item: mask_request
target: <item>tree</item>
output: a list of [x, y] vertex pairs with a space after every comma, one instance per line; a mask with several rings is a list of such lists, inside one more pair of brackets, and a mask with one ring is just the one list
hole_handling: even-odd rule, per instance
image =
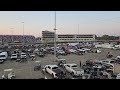
[[110, 39], [109, 35], [103, 35], [102, 38], [104, 40], [110, 40]]
[[104, 35], [100, 37], [96, 37], [97, 40], [118, 40], [120, 38], [118, 36], [114, 36]]

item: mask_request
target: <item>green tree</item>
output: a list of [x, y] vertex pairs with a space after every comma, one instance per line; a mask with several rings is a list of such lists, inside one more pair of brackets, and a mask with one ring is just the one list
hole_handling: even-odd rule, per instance
[[109, 35], [103, 35], [102, 38], [102, 40], [110, 40], [110, 39]]

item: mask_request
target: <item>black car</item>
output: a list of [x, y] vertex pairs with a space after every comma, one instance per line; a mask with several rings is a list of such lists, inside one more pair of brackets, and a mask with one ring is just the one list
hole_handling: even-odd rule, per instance
[[45, 56], [44, 52], [38, 52], [38, 54], [37, 52], [38, 56], [43, 57]]
[[59, 78], [57, 79], [64, 79], [66, 75], [66, 73], [62, 70], [59, 68], [55, 69], [52, 70], [57, 74], [55, 75]]
[[79, 55], [84, 55], [83, 52], [78, 51], [74, 54]]

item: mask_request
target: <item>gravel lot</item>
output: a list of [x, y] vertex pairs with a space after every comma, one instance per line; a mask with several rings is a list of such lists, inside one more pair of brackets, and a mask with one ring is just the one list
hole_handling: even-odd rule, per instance
[[[8, 69], [12, 68], [14, 71], [16, 75], [16, 79], [35, 79], [44, 78], [44, 74], [40, 71], [34, 71], [34, 66], [38, 64], [39, 63], [34, 62], [36, 61], [31, 61], [29, 58], [27, 62], [20, 63], [15, 61], [6, 60], [8, 61], [6, 61], [2, 64], [0, 64], [0, 80], [2, 75], [4, 72], [3, 73], [4, 69]], [[83, 64], [86, 60], [93, 59], [102, 59], [106, 58], [106, 56], [108, 52], [108, 51], [112, 52], [113, 56], [116, 57], [118, 55], [120, 55], [120, 51], [118, 50], [102, 49], [102, 53], [87, 53], [83, 55], [76, 55], [72, 54], [65, 56], [60, 56], [58, 57], [66, 59], [66, 62], [69, 63], [75, 63], [79, 65], [80, 59]], [[52, 64], [56, 64], [58, 63], [54, 61], [54, 56], [52, 55], [46, 55], [44, 58], [36, 56], [36, 60], [40, 60], [42, 65], [45, 66], [43, 65]], [[119, 74], [120, 70], [120, 65], [118, 64], [116, 65], [115, 66], [115, 72], [118, 72]], [[51, 76], [48, 74], [46, 74], [46, 77], [49, 79], [51, 79]]]

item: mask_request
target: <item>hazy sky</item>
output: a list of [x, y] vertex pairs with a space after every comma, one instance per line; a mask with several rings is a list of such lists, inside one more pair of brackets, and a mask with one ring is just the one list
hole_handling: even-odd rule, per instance
[[[78, 23], [79, 25], [79, 34], [93, 34], [100, 35], [104, 34], [115, 35], [120, 35], [120, 11], [57, 11], [57, 33], [60, 34], [74, 34], [78, 33]], [[41, 35], [42, 30], [48, 30], [53, 31], [54, 27], [54, 11], [0, 11], [0, 34], [12, 34], [12, 30], [13, 32], [13, 34], [19, 34], [17, 35], [23, 34], [23, 25], [21, 22], [25, 21], [24, 25], [25, 29], [24, 33], [28, 35], [42, 36]], [[13, 28], [15, 29], [10, 29]]]

